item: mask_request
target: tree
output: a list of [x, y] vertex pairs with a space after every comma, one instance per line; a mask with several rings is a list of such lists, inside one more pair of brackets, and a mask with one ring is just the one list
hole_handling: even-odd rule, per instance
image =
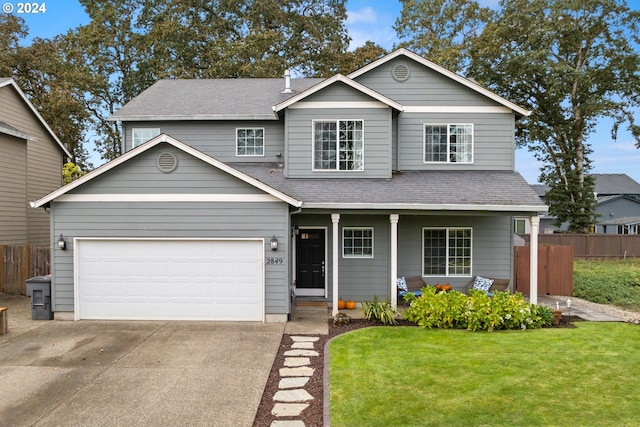
[[401, 16], [397, 19], [394, 26], [399, 38], [408, 40], [399, 45], [426, 57], [433, 62], [455, 72], [465, 72], [469, 64], [469, 52], [473, 41], [492, 17], [494, 13], [490, 8], [480, 7], [477, 1], [469, 0], [401, 0], [402, 6]]
[[624, 0], [510, 0], [501, 2], [502, 10], [474, 42], [471, 69], [473, 77], [512, 101], [531, 110], [533, 114], [521, 121], [516, 141], [521, 146], [526, 146], [545, 165], [539, 179], [551, 188], [546, 199], [557, 224], [567, 221], [571, 232], [586, 232], [595, 222], [594, 180], [587, 174], [591, 167], [587, 140], [599, 120], [606, 117], [613, 118], [613, 135], [626, 122], [630, 131], [640, 145], [640, 127], [634, 123], [633, 108], [640, 106], [640, 57], [631, 42], [638, 43], [639, 12], [630, 10]]
[[335, 70], [335, 73], [348, 74], [369, 64], [382, 57], [388, 53], [385, 49], [371, 41], [367, 41], [364, 45], [357, 48], [351, 52], [346, 52], [337, 59], [338, 66]]
[[67, 162], [69, 163], [64, 164], [62, 171], [63, 181], [63, 185], [69, 184], [71, 182], [83, 176], [86, 172], [77, 165], [72, 162]]

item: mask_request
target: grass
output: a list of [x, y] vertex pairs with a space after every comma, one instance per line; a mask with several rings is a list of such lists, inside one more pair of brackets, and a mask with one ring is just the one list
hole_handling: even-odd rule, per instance
[[330, 401], [332, 426], [532, 426], [622, 426], [637, 425], [640, 418], [640, 356], [640, 329], [636, 324], [576, 322], [576, 328], [562, 328], [484, 333], [474, 333], [458, 330], [431, 330], [414, 327], [376, 327], [357, 330], [338, 336], [330, 343], [329, 354]]
[[640, 310], [640, 259], [613, 260], [574, 260], [574, 296], [598, 303], [605, 304], [611, 304], [633, 310]]

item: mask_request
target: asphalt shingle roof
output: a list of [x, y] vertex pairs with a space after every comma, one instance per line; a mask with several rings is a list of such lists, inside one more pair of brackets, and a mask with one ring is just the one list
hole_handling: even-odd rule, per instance
[[507, 171], [410, 171], [397, 173], [390, 179], [358, 178], [296, 178], [288, 179], [283, 176], [283, 170], [276, 165], [250, 164], [233, 164], [232, 167], [306, 204], [369, 204], [446, 205], [461, 205], [512, 206], [516, 209], [526, 206], [533, 206], [540, 210], [545, 210], [545, 206], [533, 189], [517, 172]]
[[132, 100], [111, 116], [109, 120], [181, 120], [250, 119], [274, 119], [273, 106], [278, 104], [324, 80], [315, 78], [291, 79], [291, 87], [294, 93], [282, 93], [285, 88], [285, 78], [274, 79], [266, 78], [262, 79], [200, 79], [160, 80]]

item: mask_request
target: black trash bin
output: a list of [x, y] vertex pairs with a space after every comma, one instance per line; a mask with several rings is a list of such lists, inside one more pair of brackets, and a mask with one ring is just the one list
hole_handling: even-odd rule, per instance
[[31, 306], [32, 320], [53, 320], [54, 317], [51, 305], [51, 275], [47, 276], [38, 276], [31, 278], [26, 281], [27, 294], [31, 299]]

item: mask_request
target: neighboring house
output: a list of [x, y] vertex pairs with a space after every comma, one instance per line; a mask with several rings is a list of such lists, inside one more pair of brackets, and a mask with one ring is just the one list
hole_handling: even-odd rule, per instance
[[0, 78], [0, 157], [4, 163], [0, 171], [0, 245], [49, 245], [51, 240], [49, 214], [43, 210], [29, 209], [29, 201], [40, 198], [58, 188], [62, 185], [62, 168], [65, 160], [71, 156], [64, 146], [12, 78]]
[[[596, 205], [595, 210], [598, 215], [596, 226], [593, 231], [597, 233], [614, 234], [640, 234], [640, 184], [625, 174], [593, 174], [596, 180], [595, 187]], [[563, 224], [559, 229], [553, 225], [554, 218], [548, 215], [542, 215], [540, 225], [540, 231], [544, 233], [552, 233], [558, 231], [566, 231], [568, 224]], [[544, 200], [549, 187], [545, 185], [533, 185], [534, 191]]]
[[513, 216], [534, 217], [547, 208], [514, 168], [514, 122], [530, 113], [485, 89], [402, 48], [349, 75], [315, 79], [164, 80], [155, 83], [110, 118], [122, 122], [125, 154], [33, 204], [51, 209], [55, 236], [63, 234], [67, 249], [53, 251], [53, 298], [56, 317], [82, 319], [183, 319], [285, 321], [291, 312], [291, 287], [297, 296], [330, 301], [336, 313], [338, 296], [363, 302], [377, 295], [396, 303], [396, 277], [421, 274], [428, 283], [445, 282], [462, 291], [474, 275], [511, 278], [513, 273]]

